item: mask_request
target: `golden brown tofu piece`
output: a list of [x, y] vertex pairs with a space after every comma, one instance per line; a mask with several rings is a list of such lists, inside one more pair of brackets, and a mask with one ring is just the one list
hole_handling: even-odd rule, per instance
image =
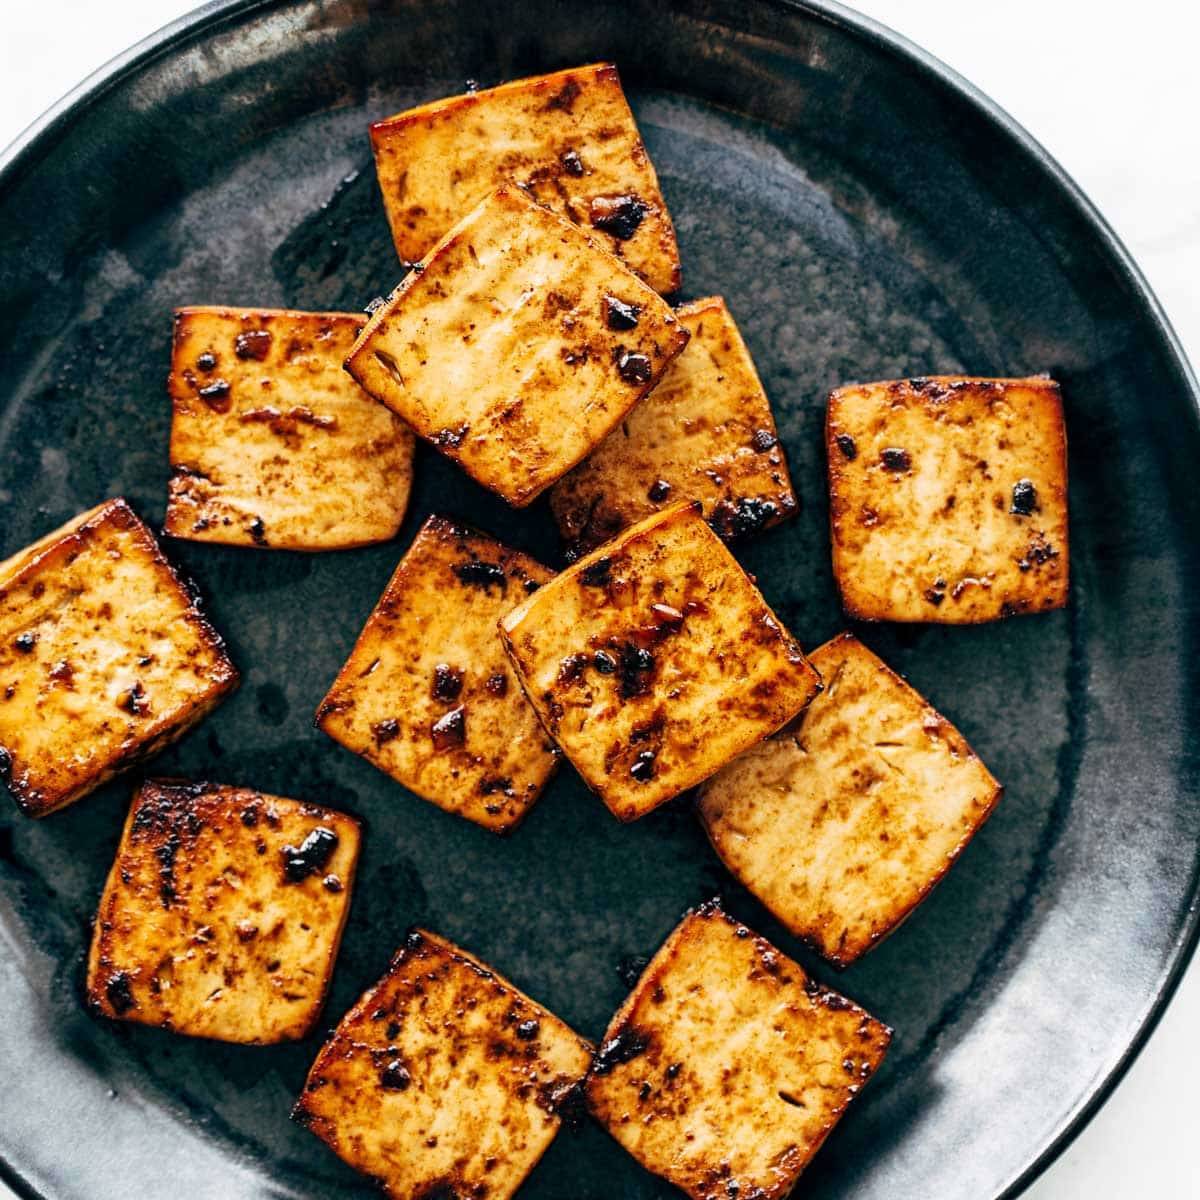
[[789, 929], [837, 966], [846, 966], [891, 933], [933, 889], [990, 814], [1003, 790], [958, 732], [915, 691], [850, 634], [843, 634], [811, 653], [810, 661], [824, 680], [824, 689], [793, 727], [747, 751], [705, 784], [697, 809], [713, 846], [731, 872]]
[[688, 914], [656, 954], [608, 1028], [586, 1085], [588, 1108], [614, 1138], [642, 1164], [696, 1200], [729, 1200], [734, 1197], [782, 1200], [851, 1102], [879, 1066], [890, 1041], [892, 1031], [847, 999], [815, 983], [799, 965], [710, 902]]
[[518, 508], [525, 505], [588, 454], [655, 384], [689, 338], [668, 305], [586, 234], [509, 185], [490, 195], [445, 237], [373, 315], [345, 365], [362, 386], [481, 483]]
[[711, 297], [677, 308], [676, 317], [691, 336], [685, 349], [666, 370], [661, 381], [589, 457], [555, 485], [549, 497], [562, 536], [572, 548], [588, 551], [673, 500], [698, 499], [711, 526], [728, 541], [772, 526], [793, 513], [797, 506], [771, 409], [746, 346], [722, 298]]
[[816, 673], [732, 555], [704, 521], [699, 502], [682, 502], [646, 518], [568, 569], [508, 614], [501, 623], [507, 649], [525, 690], [546, 727], [584, 779], [621, 821], [634, 820], [717, 771], [723, 764], [794, 717], [821, 687]]
[[414, 437], [401, 420], [363, 391], [343, 370], [343, 362], [367, 319], [363, 315], [192, 306], [177, 311], [169, 389], [173, 410], [170, 450], [172, 470], [165, 533], [179, 538], [267, 548], [314, 551], [339, 549], [387, 540], [395, 535], [403, 519], [411, 487]]
[[348, 660], [318, 710], [316, 722], [325, 732], [423, 798], [501, 834], [513, 830], [529, 811], [556, 768], [558, 755], [514, 677], [496, 627], [500, 617], [554, 574], [535, 560], [444, 517], [430, 516], [398, 566]]
[[121, 498], [87, 511], [0, 564], [0, 776], [27, 815], [42, 816], [81, 798], [115, 775], [154, 754], [199, 722], [239, 681], [222, 641], [202, 615], [186, 586], [162, 554], [153, 536]]
[[1060, 389], [1050, 378], [988, 379], [936, 377], [841, 387], [830, 394], [826, 426], [834, 571], [846, 612], [856, 619], [969, 624], [1065, 606], [1068, 592], [1068, 558], [1066, 441]]
[[613, 64], [600, 63], [511, 82], [495, 88], [436, 101], [376, 123], [371, 130], [377, 173], [397, 250], [402, 260], [419, 260], [452, 225], [502, 182], [515, 182], [570, 221], [594, 232], [608, 249], [658, 292], [671, 293], [680, 287], [680, 264], [673, 225]]
[[173, 780], [149, 780], [136, 793], [99, 907], [88, 965], [87, 996], [92, 1009], [106, 1016], [166, 1028], [178, 1033], [238, 1043], [267, 1044], [302, 1038], [312, 1030], [321, 1012], [348, 911], [360, 842], [358, 821], [328, 808], [241, 788]]
[[395, 956], [387, 973], [344, 1017], [314, 1063], [293, 1114], [349, 1164], [376, 1180], [388, 1195], [403, 1200], [419, 1197], [477, 1197], [502, 1200], [513, 1195], [553, 1140], [561, 1122], [560, 1112], [577, 1097], [593, 1048], [501, 976], [448, 941], [422, 930], [414, 930]]

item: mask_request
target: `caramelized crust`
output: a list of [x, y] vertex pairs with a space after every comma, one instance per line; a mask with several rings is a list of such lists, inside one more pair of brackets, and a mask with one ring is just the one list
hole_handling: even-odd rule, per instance
[[588, 1107], [609, 1133], [647, 1169], [661, 1176], [695, 1200], [782, 1200], [881, 1061], [892, 1031], [847, 999], [820, 986], [796, 963], [710, 902], [688, 915], [654, 957], [607, 1030], [586, 1085]]
[[825, 686], [794, 727], [746, 752], [705, 784], [697, 809], [713, 846], [731, 872], [789, 928], [837, 966], [846, 966], [893, 931], [936, 885], [991, 813], [1002, 789], [956, 729], [851, 634], [843, 634], [809, 655]]
[[170, 456], [172, 469], [165, 532], [175, 537], [253, 547], [315, 551], [348, 548], [393, 538], [403, 519], [411, 487], [414, 438], [402, 421], [368, 395], [344, 372], [342, 364], [367, 319], [355, 314], [194, 307], [177, 310], [169, 390], [173, 408]]
[[912, 622], [973, 623], [1062, 607], [1067, 601], [1068, 565], [1066, 442], [1060, 388], [1050, 378], [989, 379], [941, 377], [846, 386], [829, 396], [826, 428], [834, 570], [847, 614], [858, 619]]
[[500, 624], [507, 648], [526, 692], [544, 724], [582, 776], [620, 820], [633, 820], [711, 775], [733, 757], [793, 718], [819, 689], [818, 676], [732, 555], [705, 523], [698, 503], [680, 503], [647, 518], [571, 567], [508, 614]]
[[354, 818], [322, 807], [236, 787], [153, 779], [137, 790], [99, 908], [88, 962], [88, 1004], [104, 1016], [167, 1028], [179, 1033], [233, 1042], [263, 1044], [306, 1037], [319, 1018], [346, 920], [361, 836]]
[[588, 458], [554, 486], [549, 500], [561, 533], [572, 548], [587, 551], [672, 501], [698, 499], [710, 524], [723, 539], [732, 541], [770, 527], [796, 511], [797, 504], [769, 403], [744, 342], [722, 298], [712, 297], [678, 307], [675, 314], [691, 338], [684, 350], [665, 371], [662, 380]]
[[317, 725], [342, 745], [360, 755], [418, 795], [498, 833], [510, 832], [523, 819], [556, 769], [558, 756], [512, 673], [496, 627], [500, 617], [554, 574], [535, 560], [444, 517], [429, 517], [397, 568], [349, 658], [317, 712]]
[[499, 1200], [512, 1196], [553, 1140], [560, 1126], [560, 1113], [574, 1100], [591, 1059], [591, 1046], [494, 971], [448, 941], [418, 929], [410, 934], [385, 975], [344, 1017], [314, 1063], [293, 1115], [352, 1166], [373, 1178], [396, 1200], [447, 1196]]
[[499, 87], [435, 101], [376, 123], [370, 130], [377, 174], [397, 250], [403, 261], [418, 261], [452, 225], [501, 183], [513, 181], [569, 220], [594, 232], [607, 248], [658, 292], [671, 293], [680, 287], [680, 265], [674, 230], [656, 178], [612, 63], [599, 63], [507, 83]]
[[220, 638], [202, 616], [190, 592], [161, 553], [155, 539], [123, 499], [113, 499], [81, 515], [0, 564], [0, 774], [25, 812], [39, 817], [79, 799], [121, 771], [153, 755], [202, 719], [239, 681]]
[[[689, 338], [666, 303], [597, 244], [596, 239], [542, 207], [517, 188], [507, 185], [488, 197], [447, 234], [372, 317], [345, 364], [362, 386], [481, 483], [517, 507], [526, 505], [585, 456], [655, 384]], [[637, 315], [631, 327], [613, 326], [613, 303]]]

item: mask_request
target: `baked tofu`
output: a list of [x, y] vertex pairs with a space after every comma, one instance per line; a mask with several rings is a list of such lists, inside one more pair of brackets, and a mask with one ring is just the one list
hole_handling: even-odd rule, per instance
[[793, 728], [747, 751], [705, 784], [697, 810], [715, 849], [731, 872], [791, 931], [839, 967], [848, 965], [894, 930], [935, 886], [990, 814], [1002, 791], [999, 785], [954, 727], [851, 634], [844, 634], [814, 651], [809, 659], [824, 680], [824, 689]]
[[680, 287], [680, 265], [674, 228], [613, 64], [599, 63], [508, 83], [499, 87], [436, 101], [379, 122], [370, 129], [377, 174], [397, 250], [402, 260], [418, 260], [460, 218], [502, 182], [513, 181], [571, 221], [594, 232], [604, 245], [658, 292], [671, 293]]
[[348, 660], [316, 713], [319, 728], [423, 798], [501, 834], [512, 830], [522, 820], [555, 770], [559, 756], [514, 677], [497, 630], [498, 619], [554, 575], [535, 560], [444, 517], [429, 517], [398, 566]]
[[122, 499], [113, 499], [84, 513], [0, 564], [0, 775], [25, 813], [39, 817], [72, 803], [127, 768], [152, 756], [203, 718], [239, 681], [222, 641], [202, 615], [188, 589], [164, 557], [151, 533]]
[[501, 627], [515, 669], [542, 722], [586, 781], [621, 821], [633, 820], [708, 777], [735, 756], [794, 717], [820, 688], [817, 674], [737, 562], [705, 522], [699, 502], [681, 502], [647, 518], [562, 573], [504, 617]]
[[1066, 439], [1059, 385], [1048, 378], [1000, 379], [939, 377], [847, 386], [829, 396], [826, 426], [834, 571], [846, 612], [855, 619], [906, 622], [973, 623], [1063, 607], [1068, 599], [1068, 557]]
[[177, 311], [169, 389], [173, 412], [170, 446], [171, 475], [165, 532], [175, 537], [253, 547], [312, 551], [340, 549], [386, 540], [394, 536], [403, 519], [411, 487], [414, 437], [400, 419], [365, 393], [343, 370], [343, 362], [367, 319], [363, 315], [196, 307]]
[[675, 315], [691, 337], [685, 349], [667, 368], [660, 382], [588, 458], [554, 486], [549, 498], [558, 527], [571, 549], [587, 551], [670, 502], [688, 498], [701, 501], [706, 519], [723, 539], [733, 540], [769, 527], [793, 513], [797, 506], [771, 409], [746, 347], [722, 297], [712, 297], [679, 307]]
[[449, 1197], [503, 1199], [513, 1195], [555, 1137], [564, 1111], [575, 1105], [593, 1048], [494, 971], [441, 937], [419, 930], [411, 932], [386, 974], [342, 1020], [314, 1063], [293, 1114], [352, 1166], [372, 1177], [396, 1200]]
[[667, 304], [586, 234], [510, 185], [491, 194], [442, 240], [373, 315], [345, 365], [362, 386], [481, 483], [518, 508], [525, 505], [588, 454], [655, 384], [689, 337]]
[[781, 1200], [883, 1059], [892, 1031], [850, 1001], [810, 980], [800, 966], [710, 902], [687, 915], [655, 956], [609, 1027], [586, 1084], [588, 1108], [614, 1138], [646, 1168], [666, 1179], [694, 1200]]
[[88, 966], [87, 995], [91, 1008], [105, 1016], [166, 1028], [178, 1033], [238, 1043], [267, 1044], [302, 1038], [312, 1030], [321, 1012], [348, 911], [360, 840], [359, 823], [344, 813], [243, 788], [170, 780], [149, 780], [136, 793], [97, 915]]

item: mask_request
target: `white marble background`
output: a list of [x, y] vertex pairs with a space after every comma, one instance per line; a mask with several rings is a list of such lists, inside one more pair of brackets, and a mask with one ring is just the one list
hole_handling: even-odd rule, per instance
[[[958, 0], [860, 0], [857, 8], [922, 45], [971, 80], [1032, 132], [1082, 185], [1141, 264], [1192, 357], [1200, 364], [1200, 81], [1195, 55], [1200, 22], [1194, 6], [1178, 0], [1143, 0], [1134, 7], [1066, 0], [1013, 0], [992, 4], [965, 4]], [[1191, 1143], [1196, 1127], [1192, 1080], [1200, 1061], [1200, 964], [1192, 968], [1152, 1041], [1104, 1109], [1057, 1163], [1026, 1194], [1026, 1200], [1141, 1200], [1193, 1200], [1200, 1195], [1200, 1161]], [[5, 144], [83, 77], [140, 38], [194, 6], [186, 0], [0, 0], [0, 145]]]

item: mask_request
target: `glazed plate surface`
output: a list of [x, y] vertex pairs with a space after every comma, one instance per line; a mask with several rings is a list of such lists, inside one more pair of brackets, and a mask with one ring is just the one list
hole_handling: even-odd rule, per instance
[[[1087, 203], [1033, 144], [960, 81], [913, 49], [837, 8], [762, 0], [485, 4], [462, 0], [217, 3], [126, 57], [8, 153], [0, 183], [0, 557], [106, 496], [121, 494], [157, 526], [166, 499], [170, 310], [196, 302], [356, 310], [400, 278], [369, 159], [367, 123], [420, 100], [605, 57], [618, 62], [680, 235], [685, 299], [722, 292], [741, 326], [773, 402], [801, 501], [800, 514], [737, 552], [779, 614], [808, 648], [843, 629], [829, 566], [821, 434], [825, 392], [848, 380], [959, 372], [1008, 376], [1048, 370], [1063, 383], [1070, 441], [1073, 593], [1067, 611], [974, 628], [862, 627], [858, 633], [955, 723], [1008, 790], [993, 817], [937, 892], [893, 938], [839, 977], [804, 953], [720, 867], [686, 802], [624, 828], [564, 769], [522, 828], [502, 841], [411, 796], [312, 728], [312, 715], [419, 522], [433, 510], [462, 516], [553, 564], [562, 561], [546, 503], [513, 513], [423, 447], [409, 517], [394, 544], [312, 557], [173, 542], [167, 550], [198, 582], [244, 676], [241, 690], [153, 768], [341, 806], [367, 819], [366, 852], [326, 1020], [330, 1025], [380, 973], [411, 922], [459, 940], [585, 1034], [597, 1038], [624, 994], [618, 963], [653, 951], [687, 906], [720, 891], [734, 911], [897, 1030], [890, 1058], [800, 1184], [806, 1200], [977, 1200], [1015, 1193], [1099, 1101], [1152, 1025], [1192, 947], [1197, 879], [1197, 614], [1200, 439], [1194, 381], [1142, 280]], [[319, 1041], [268, 1049], [222, 1047], [91, 1019], [80, 1004], [90, 922], [132, 789], [127, 778], [39, 824], [0, 810], [1, 1173], [21, 1195], [63, 1200], [308, 1198], [375, 1194], [287, 1116]], [[558, 1139], [521, 1194], [529, 1200], [648, 1200], [671, 1195], [592, 1124]]]

